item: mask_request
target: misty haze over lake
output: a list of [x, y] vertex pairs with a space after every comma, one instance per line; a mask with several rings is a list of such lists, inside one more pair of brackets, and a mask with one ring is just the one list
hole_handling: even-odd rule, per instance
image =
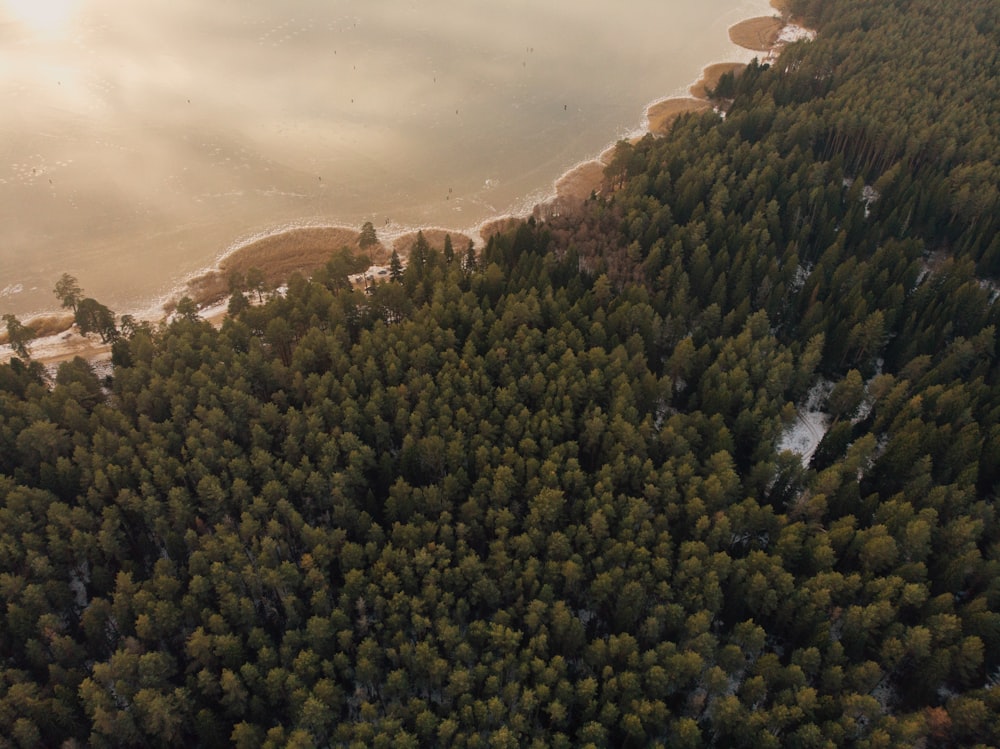
[[483, 2], [318, 0], [219, 0], [211, 3], [189, 0], [0, 0], [0, 87], [5, 107], [0, 123], [0, 311], [24, 315], [57, 306], [50, 289], [63, 271], [75, 274], [86, 291], [120, 312], [143, 309], [242, 239], [286, 225], [374, 223], [380, 233], [430, 225], [465, 231], [494, 215], [521, 210], [547, 194], [559, 174], [642, 125], [647, 102], [683, 91], [706, 63], [722, 60], [747, 61], [755, 54], [732, 46], [725, 30], [741, 18], [772, 13], [765, 0], [628, 0], [618, 3], [553, 0]]

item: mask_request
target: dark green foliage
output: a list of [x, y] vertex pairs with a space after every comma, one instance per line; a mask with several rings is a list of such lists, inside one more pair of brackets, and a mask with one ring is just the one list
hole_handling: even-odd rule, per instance
[[450, 234], [445, 234], [443, 250], [443, 256], [446, 263], [450, 263], [454, 261], [455, 254]]
[[378, 241], [377, 235], [372, 222], [368, 221], [363, 224], [358, 241], [359, 246], [362, 250], [366, 250], [377, 245]]
[[33, 328], [25, 325], [15, 316], [11, 314], [4, 314], [2, 318], [6, 329], [8, 342], [15, 355], [26, 361], [30, 358], [30, 343], [35, 337], [35, 332]]
[[183, 296], [177, 303], [175, 314], [178, 319], [182, 319], [191, 322], [197, 321], [200, 317], [198, 313], [198, 306], [189, 296]]
[[75, 312], [78, 304], [83, 297], [83, 292], [76, 278], [67, 273], [63, 273], [59, 280], [54, 287], [54, 293], [59, 300], [62, 307], [71, 309]]
[[[136, 326], [115, 344], [110, 390], [82, 359], [61, 365], [53, 380], [17, 359], [0, 368], [0, 706], [0, 737], [25, 745], [370, 746], [919, 746], [996, 745], [1000, 739], [1000, 528], [994, 508], [1000, 459], [1000, 373], [996, 359], [997, 313], [978, 255], [996, 219], [940, 193], [941, 179], [980, 187], [979, 144], [959, 137], [942, 154], [927, 150], [909, 109], [900, 118], [906, 139], [888, 128], [892, 86], [852, 103], [866, 68], [890, 44], [922, 45], [927, 3], [888, 8], [868, 0], [841, 0], [799, 8], [820, 17], [822, 40], [790, 48], [775, 69], [753, 66], [734, 82], [734, 105], [723, 123], [712, 115], [683, 119], [670, 137], [620, 149], [615, 194], [588, 203], [580, 216], [525, 223], [456, 263], [442, 261], [419, 235], [400, 278], [363, 294], [342, 283], [353, 267], [348, 253], [259, 306], [245, 304], [246, 280], [233, 289], [240, 311], [217, 329], [189, 314], [156, 331]], [[775, 445], [820, 374], [830, 382], [830, 427], [809, 465]], [[957, 44], [970, 28], [996, 35], [988, 4], [972, 0], [959, 18], [936, 20], [938, 32]], [[864, 206], [864, 184], [878, 184], [879, 201]], [[967, 64], [993, 65], [974, 44]]]
[[403, 267], [402, 262], [397, 251], [394, 249], [390, 257], [389, 272], [391, 281], [398, 282], [402, 280], [403, 274]]
[[[242, 286], [237, 289], [256, 293], [258, 302], [263, 302], [263, 294], [267, 287], [265, 272], [260, 268], [255, 266], [248, 269], [242, 280]], [[237, 281], [241, 279], [236, 278]]]
[[92, 333], [97, 333], [103, 342], [107, 343], [115, 340], [119, 336], [114, 313], [104, 305], [91, 298], [84, 298], [78, 302], [75, 311], [75, 324], [82, 335], [88, 335]]

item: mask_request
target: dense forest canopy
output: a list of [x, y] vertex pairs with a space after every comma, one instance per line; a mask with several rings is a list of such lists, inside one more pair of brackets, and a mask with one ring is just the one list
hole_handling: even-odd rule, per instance
[[[1000, 744], [1000, 537], [995, 502], [1000, 470], [1000, 372], [997, 365], [998, 175], [1000, 22], [995, 1], [802, 0], [797, 8], [820, 32], [816, 41], [789, 46], [774, 66], [754, 65], [716, 90], [728, 113], [685, 116], [667, 137], [620, 145], [602, 193], [571, 215], [540, 217], [492, 238], [481, 255], [415, 246], [406, 265], [366, 295], [345, 283], [351, 260], [338, 253], [324, 271], [255, 306], [238, 289], [221, 330], [201, 320], [192, 306], [160, 328], [128, 325], [115, 345], [113, 373], [103, 381], [82, 358], [63, 364], [51, 378], [25, 355], [0, 368], [0, 746], [411, 746], [926, 747]], [[777, 447], [808, 393], [821, 392], [830, 427], [808, 462]]]

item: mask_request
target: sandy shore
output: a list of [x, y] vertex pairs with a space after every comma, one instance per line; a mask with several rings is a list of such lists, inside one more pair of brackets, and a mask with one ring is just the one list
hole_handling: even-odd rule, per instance
[[[674, 121], [683, 114], [708, 110], [713, 106], [706, 93], [717, 86], [723, 74], [743, 70], [745, 63], [713, 63], [706, 67], [697, 81], [689, 87], [689, 97], [671, 97], [655, 102], [646, 109], [646, 131], [659, 136], [667, 135]], [[557, 180], [550, 212], [563, 210], [602, 191], [604, 170], [613, 156], [616, 147], [612, 146], [595, 159], [580, 163]], [[484, 238], [498, 229], [491, 221], [482, 231]]]
[[[198, 303], [204, 317], [219, 325], [224, 317], [229, 275], [235, 271], [243, 272], [252, 267], [263, 269], [268, 284], [273, 287], [285, 282], [295, 271], [308, 276], [327, 262], [332, 252], [344, 247], [358, 250], [359, 231], [354, 228], [332, 226], [293, 228], [251, 241], [223, 257], [215, 268], [189, 280], [183, 292]], [[93, 362], [106, 361], [110, 356], [110, 347], [81, 336], [71, 329], [72, 317], [65, 315], [46, 315], [43, 334], [29, 346], [34, 359], [51, 366], [79, 355]], [[667, 134], [674, 120], [685, 113], [703, 111], [713, 107], [707, 95], [727, 72], [737, 73], [745, 67], [744, 63], [720, 62], [706, 66], [699, 79], [690, 86], [690, 96], [665, 98], [649, 106], [646, 113], [648, 132], [661, 136]], [[773, 59], [787, 43], [815, 35], [789, 20], [782, 0], [771, 0], [771, 5], [782, 15], [747, 19], [729, 28], [730, 40], [744, 48], [768, 53], [768, 59]], [[593, 195], [601, 193], [604, 170], [615, 152], [613, 146], [594, 159], [581, 162], [559, 178], [554, 185], [554, 196], [544, 205], [536, 206], [535, 212], [551, 214], [573, 209]], [[393, 249], [405, 257], [416, 238], [417, 229], [390, 238], [367, 250], [374, 266], [385, 266]], [[435, 228], [423, 228], [423, 233], [429, 244], [439, 250], [443, 248], [445, 234], [450, 234], [455, 252], [460, 254], [474, 239], [466, 233]], [[517, 224], [524, 217], [500, 216], [483, 222], [478, 228], [479, 240], [485, 241], [494, 234]], [[0, 362], [7, 361], [12, 355], [3, 329], [0, 333]], [[173, 302], [164, 306], [166, 314], [172, 310]]]
[[[771, 0], [771, 5], [782, 15], [750, 18], [736, 24], [729, 29], [730, 38], [736, 45], [755, 51], [767, 52], [767, 60], [773, 60], [786, 44], [801, 39], [812, 39], [815, 34], [793, 22], [788, 16], [785, 0]], [[655, 135], [666, 135], [674, 121], [682, 114], [703, 111], [713, 106], [707, 94], [717, 86], [723, 75], [731, 72], [737, 75], [747, 66], [743, 63], [719, 62], [704, 67], [701, 77], [689, 87], [690, 97], [671, 97], [655, 102], [646, 111], [647, 131]], [[614, 152], [612, 146], [595, 159], [579, 163], [556, 182], [556, 194], [546, 213], [560, 212], [602, 190], [604, 168], [609, 164]], [[505, 226], [507, 222], [499, 221], [485, 224], [482, 233], [485, 237]]]

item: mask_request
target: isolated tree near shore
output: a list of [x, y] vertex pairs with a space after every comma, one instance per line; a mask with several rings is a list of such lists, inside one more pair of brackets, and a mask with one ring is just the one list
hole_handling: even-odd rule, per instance
[[82, 298], [83, 291], [75, 277], [67, 273], [63, 273], [54, 288], [54, 292], [63, 307], [72, 309], [76, 313], [78, 305]]
[[368, 221], [363, 224], [358, 241], [360, 247], [363, 251], [378, 244], [378, 238], [372, 222]]
[[123, 314], [119, 321], [120, 331], [125, 337], [130, 337], [141, 327], [149, 324], [147, 323], [137, 321], [133, 314]]
[[35, 337], [35, 330], [29, 326], [25, 326], [17, 317], [12, 314], [3, 314], [3, 320], [6, 325], [8, 337], [8, 341], [15, 354], [20, 358], [26, 360], [30, 358], [29, 342]]
[[184, 319], [195, 323], [201, 319], [198, 310], [198, 306], [190, 297], [185, 295], [178, 302], [175, 312], [177, 319]]
[[245, 289], [256, 293], [259, 303], [263, 303], [263, 293], [265, 289], [266, 278], [263, 270], [257, 266], [253, 266], [247, 270], [244, 279]]
[[115, 315], [109, 308], [92, 298], [84, 298], [77, 303], [75, 315], [75, 322], [81, 334], [86, 335], [97, 333], [103, 343], [113, 342], [118, 336], [118, 331], [115, 320]]

